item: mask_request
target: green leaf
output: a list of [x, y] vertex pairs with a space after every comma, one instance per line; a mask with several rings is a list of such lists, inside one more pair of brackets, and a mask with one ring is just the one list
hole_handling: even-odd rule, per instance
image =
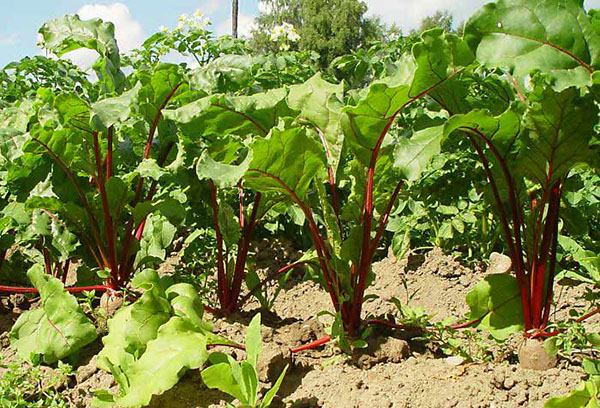
[[114, 34], [114, 25], [109, 22], [104, 22], [100, 19], [80, 20], [79, 15], [67, 15], [47, 22], [38, 30], [41, 36], [41, 46], [60, 57], [68, 52], [83, 48], [94, 50], [99, 53], [99, 58], [93, 66], [105, 92], [120, 92], [124, 86], [125, 76], [120, 69], [120, 58], [119, 51]]
[[322, 79], [321, 73], [317, 73], [307, 81], [298, 85], [294, 85], [290, 87], [288, 98], [288, 103], [291, 108], [300, 112], [300, 122], [311, 124], [323, 138], [320, 142], [325, 143], [326, 149], [329, 153], [328, 162], [335, 173], [339, 162], [342, 149], [343, 139], [343, 134], [341, 131], [341, 116], [342, 102], [344, 94], [343, 89], [343, 84], [332, 84]]
[[[455, 115], [446, 122], [444, 130], [444, 138], [451, 136], [456, 136], [464, 138], [470, 137], [482, 150], [491, 168], [502, 202], [508, 202], [508, 194], [504, 176], [501, 172], [496, 158], [484, 139], [488, 139], [513, 174], [520, 172], [518, 168], [524, 130], [520, 114], [511, 109], [509, 109], [500, 115], [494, 117], [490, 112], [483, 110], [473, 110], [467, 114]], [[514, 180], [518, 184], [523, 182], [522, 177]]]
[[178, 228], [164, 217], [156, 215], [149, 216], [145, 226], [144, 233], [142, 240], [140, 243], [140, 251], [138, 252], [136, 260], [140, 261], [147, 257], [151, 257], [164, 260], [166, 256], [166, 250], [173, 241]]
[[135, 171], [137, 173], [141, 176], [139, 177], [148, 178], [158, 181], [161, 177], [167, 173], [164, 169], [160, 167], [155, 159], [150, 158], [148, 159], [144, 159], [138, 166]]
[[439, 153], [441, 149], [440, 145], [443, 137], [443, 126], [437, 126], [428, 128], [415, 132], [413, 136], [409, 138], [400, 138], [394, 152], [394, 164], [408, 181], [414, 181], [418, 180], [423, 172], [427, 167], [433, 157]]
[[44, 273], [42, 265], [34, 265], [27, 274], [32, 283], [40, 291], [41, 304], [38, 309], [28, 311], [21, 315], [10, 332], [11, 345], [16, 349], [18, 354], [22, 359], [32, 362], [40, 360], [49, 365], [76, 352], [97, 338], [96, 329], [82, 311], [75, 297], [65, 291], [62, 283], [57, 279]]
[[240, 365], [241, 371], [242, 381], [241, 381], [243, 393], [247, 396], [247, 404], [253, 407], [256, 406], [257, 397], [258, 389], [258, 376], [255, 367], [248, 361], [242, 361]]
[[453, 232], [452, 228], [452, 224], [450, 220], [445, 220], [440, 226], [438, 232], [438, 237], [444, 239], [452, 239], [454, 235]]
[[595, 122], [589, 119], [598, 115], [598, 109], [591, 95], [581, 97], [578, 90], [574, 88], [567, 89], [561, 92], [557, 92], [549, 88], [536, 87], [535, 91], [530, 96], [531, 104], [525, 116], [526, 124], [530, 130], [522, 156], [522, 171], [534, 180], [542, 185], [546, 183], [550, 185], [568, 173], [575, 164], [587, 162], [593, 157], [594, 153], [590, 146], [593, 140]]
[[288, 92], [284, 89], [276, 89], [262, 93], [246, 96], [229, 97], [224, 95], [215, 95], [203, 98], [183, 106], [175, 110], [166, 110], [162, 113], [165, 118], [178, 123], [184, 135], [196, 141], [199, 137], [220, 137], [230, 134], [235, 134], [240, 136], [255, 135], [266, 135], [278, 122], [280, 117], [290, 116], [293, 112], [288, 108], [284, 100]]
[[590, 73], [600, 65], [600, 36], [583, 8], [583, 0], [500, 0], [494, 3], [487, 4], [470, 18], [465, 26], [465, 39], [476, 53], [478, 60], [490, 67], [509, 68], [521, 82], [532, 70], [540, 70], [555, 77], [558, 90], [574, 85], [579, 86], [590, 84]]
[[592, 376], [589, 380], [582, 383], [567, 396], [552, 398], [545, 403], [544, 408], [596, 408], [600, 407], [600, 402], [598, 398], [598, 394], [600, 391], [600, 376]]
[[265, 395], [260, 405], [260, 408], [266, 408], [270, 407], [271, 404], [273, 399], [277, 393], [285, 376], [286, 373], [289, 366], [286, 365], [286, 366], [278, 378], [273, 386]]
[[96, 73], [103, 86], [105, 92], [120, 92], [124, 86], [125, 76], [120, 69], [120, 58], [119, 51], [114, 34], [114, 25], [109, 22], [104, 22], [100, 19], [80, 20], [79, 15], [67, 15], [47, 22], [38, 30], [41, 36], [41, 46], [60, 57], [68, 52], [83, 48], [91, 49], [97, 52], [100, 56], [93, 66]]
[[133, 192], [129, 190], [128, 186], [118, 177], [110, 177], [106, 182], [105, 188], [106, 188], [109, 210], [111, 216], [113, 220], [117, 219], [120, 212], [128, 201], [133, 198]]
[[411, 103], [429, 95], [439, 97], [439, 102], [452, 111], [450, 104], [445, 99], [449, 91], [457, 87], [454, 82], [464, 67], [472, 62], [473, 57], [462, 40], [455, 36], [443, 34], [443, 30], [435, 29], [423, 34], [423, 39], [413, 47], [413, 59], [405, 58], [400, 60], [398, 68], [394, 75], [383, 80], [374, 82], [368, 87], [355, 106], [348, 106], [342, 110], [346, 113], [342, 119], [343, 132], [349, 147], [363, 165], [368, 166], [373, 152], [378, 145], [383, 146], [389, 143], [385, 137], [397, 114]]
[[504, 340], [511, 334], [523, 329], [523, 313], [520, 298], [520, 292], [516, 278], [508, 274], [494, 274], [486, 277], [475, 286], [472, 291], [467, 294], [466, 301], [471, 310], [469, 320], [481, 319], [477, 326], [483, 330], [489, 331], [492, 336], [498, 340]]
[[240, 383], [234, 378], [230, 364], [226, 363], [221, 363], [210, 366], [201, 372], [202, 380], [207, 387], [211, 389], [217, 389], [227, 394], [232, 396], [242, 403], [246, 403], [247, 401], [246, 397], [242, 390]]
[[114, 397], [114, 404], [123, 407], [141, 407], [149, 404], [153, 395], [160, 394], [174, 386], [186, 370], [201, 368], [209, 357], [206, 349], [207, 341], [204, 332], [198, 332], [196, 327], [184, 318], [174, 316], [169, 322], [161, 326], [155, 339], [148, 342], [146, 350], [138, 360], [130, 364], [125, 373], [129, 386], [119, 395]]
[[309, 186], [314, 177], [324, 168], [325, 159], [322, 150], [314, 140], [308, 137], [302, 128], [295, 127], [287, 129], [274, 128], [266, 139], [258, 138], [252, 143], [253, 157], [250, 167], [246, 173], [245, 178], [248, 187], [264, 193], [274, 192], [289, 196], [293, 193], [301, 200], [305, 197]]
[[90, 108], [87, 102], [76, 95], [70, 94], [59, 94], [54, 101], [54, 106], [64, 126], [72, 127], [73, 128], [90, 132], [91, 131], [89, 123], [90, 121]]
[[413, 57], [417, 65], [411, 90], [410, 95], [414, 96], [426, 91], [435, 101], [452, 114], [464, 113], [471, 110], [467, 98], [468, 92], [467, 85], [454, 75], [463, 68], [472, 64], [475, 58], [467, 43], [456, 35], [446, 33], [440, 28], [434, 28], [421, 34], [421, 41], [415, 44], [412, 49]]
[[132, 113], [132, 109], [138, 102], [138, 98], [142, 85], [139, 81], [133, 88], [116, 97], [102, 99], [92, 104], [91, 109], [91, 126], [98, 130], [104, 130], [118, 123], [122, 123], [128, 119]]
[[372, 83], [367, 89], [365, 95], [357, 102], [356, 106], [348, 106], [343, 109], [342, 126], [346, 142], [351, 150], [363, 165], [368, 166], [370, 161], [372, 152], [375, 148], [380, 138], [385, 135], [386, 129], [397, 113], [410, 99], [410, 89], [415, 69], [413, 61], [405, 59], [401, 61], [401, 65], [394, 77]]
[[255, 315], [248, 327], [246, 335], [246, 348], [247, 360], [251, 365], [252, 367], [256, 368], [261, 349], [261, 332], [260, 334], [261, 317], [260, 313]]
[[72, 254], [79, 245], [78, 237], [72, 233], [63, 225], [55, 219], [52, 219], [51, 224], [51, 235], [52, 237], [51, 244], [59, 253], [58, 261], [64, 262], [70, 258]]
[[253, 67], [255, 63], [261, 60], [261, 57], [250, 55], [223, 55], [193, 71], [192, 83], [197, 89], [201, 89], [210, 93], [220, 93], [237, 91], [249, 88], [255, 80], [253, 73]]
[[171, 306], [166, 298], [165, 289], [165, 281], [161, 280], [154, 270], [148, 269], [137, 274], [132, 281], [132, 286], [145, 290], [140, 299], [133, 304], [121, 308], [108, 322], [109, 332], [102, 340], [104, 347], [98, 355], [98, 367], [106, 371], [110, 371], [110, 365], [118, 366], [122, 370], [126, 370], [136, 357], [144, 351], [148, 342], [156, 337], [160, 326], [169, 320], [171, 313]]
[[225, 242], [228, 247], [238, 244], [241, 234], [241, 229], [235, 213], [233, 209], [229, 204], [225, 202], [221, 202], [219, 206], [218, 213], [218, 220], [222, 235]]
[[199, 179], [212, 179], [219, 187], [233, 187], [240, 181], [250, 165], [253, 156], [250, 150], [245, 159], [239, 165], [225, 164], [213, 160], [207, 151], [204, 151], [200, 157], [196, 169], [196, 173]]
[[456, 218], [452, 220], [452, 225], [455, 230], [460, 234], [463, 234], [465, 229], [465, 226], [463, 222], [458, 218]]
[[586, 373], [593, 376], [597, 376], [600, 375], [600, 360], [597, 360], [584, 357], [582, 362], [582, 366], [585, 372]]
[[189, 369], [197, 369], [204, 365], [209, 356], [206, 350], [207, 344], [231, 344], [227, 340], [211, 333], [212, 325], [202, 320], [203, 306], [197, 291], [192, 285], [183, 283], [168, 286], [172, 281], [167, 278], [159, 278], [155, 270], [149, 269], [135, 275], [132, 283], [135, 287], [144, 291], [142, 297], [133, 304], [121, 309], [109, 322], [109, 335], [103, 339], [105, 346], [98, 357], [98, 367], [112, 372], [122, 391], [116, 396], [104, 392], [99, 393], [94, 401], [94, 406], [107, 406], [140, 407], [148, 404], [153, 395], [160, 394], [175, 385], [184, 373]]

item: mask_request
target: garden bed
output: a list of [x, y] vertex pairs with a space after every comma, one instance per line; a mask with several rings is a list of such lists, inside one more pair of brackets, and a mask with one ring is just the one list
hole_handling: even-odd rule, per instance
[[[290, 366], [274, 406], [307, 407], [541, 407], [549, 397], [566, 394], [585, 377], [578, 363], [561, 360], [557, 368], [542, 372], [521, 369], [515, 359], [519, 338], [511, 338], [503, 349], [485, 338], [464, 333], [461, 337], [473, 360], [444, 357], [438, 350], [416, 339], [414, 333], [375, 329], [368, 349], [363, 353], [347, 357], [331, 344], [290, 356], [289, 349], [323, 337], [332, 320], [328, 315], [316, 316], [330, 307], [328, 295], [313, 282], [289, 279], [270, 312], [263, 312], [263, 359], [259, 372], [262, 382], [272, 381], [286, 364]], [[375, 317], [392, 318], [398, 313], [390, 299], [395, 297], [411, 306], [422, 306], [437, 319], [452, 317], [458, 319], [467, 313], [463, 295], [486, 274], [481, 268], [469, 269], [436, 249], [423, 256], [411, 256], [408, 260], [398, 261], [390, 257], [374, 264], [376, 279], [368, 292], [380, 296], [365, 303], [365, 312]], [[86, 356], [74, 375], [67, 377], [56, 386], [73, 407], [89, 407], [93, 389], [118, 390], [111, 375], [96, 369], [94, 355], [100, 348], [99, 340], [86, 349]], [[173, 389], [153, 398], [150, 407], [179, 408], [218, 406], [231, 399], [221, 392], [205, 389], [198, 371], [189, 371]], [[257, 309], [258, 302], [248, 302], [241, 313], [227, 320], [215, 320], [215, 330], [233, 340], [243, 342], [246, 326]], [[559, 289], [557, 313], [562, 315], [567, 305], [574, 306], [578, 295], [575, 289]], [[2, 335], [2, 353], [5, 363], [14, 359], [5, 331]], [[2, 329], [6, 331], [16, 314], [2, 316]], [[43, 377], [56, 378], [58, 370], [43, 369]], [[269, 256], [270, 262], [275, 264], [284, 260]], [[244, 352], [235, 351], [240, 357]]]

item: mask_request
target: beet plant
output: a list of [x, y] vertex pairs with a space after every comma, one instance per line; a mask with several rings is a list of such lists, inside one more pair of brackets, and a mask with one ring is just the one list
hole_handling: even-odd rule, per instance
[[150, 70], [140, 69], [127, 78], [121, 70], [119, 52], [114, 36], [114, 26], [97, 19], [84, 21], [75, 16], [68, 15], [47, 23], [40, 29], [41, 43], [46, 49], [60, 57], [67, 52], [88, 47], [100, 54], [93, 66], [98, 79], [87, 95], [68, 92], [53, 92], [41, 87], [26, 114], [27, 131], [18, 135], [14, 160], [7, 172], [7, 182], [14, 196], [29, 209], [36, 209], [65, 224], [69, 231], [77, 235], [80, 245], [71, 256], [93, 266], [106, 281], [108, 289], [125, 288], [137, 269], [154, 264], [164, 258], [166, 248], [173, 239], [177, 225], [183, 222], [185, 194], [178, 188], [164, 189], [161, 184], [174, 175], [177, 165], [168, 168], [163, 165], [176, 155], [177, 139], [174, 126], [161, 119], [163, 110], [186, 90], [180, 66], [164, 64]]
[[159, 277], [156, 271], [149, 268], [137, 274], [132, 281], [132, 286], [144, 293], [132, 304], [122, 307], [108, 322], [108, 333], [102, 340], [104, 346], [98, 355], [97, 366], [101, 369], [112, 373], [119, 387], [119, 393], [115, 394], [105, 391], [97, 391], [93, 406], [103, 406], [138, 407], [148, 405], [153, 395], [160, 394], [174, 386], [187, 370], [201, 368], [209, 358], [207, 347], [218, 345], [231, 345], [232, 343], [212, 333], [212, 325], [203, 320], [204, 307], [196, 289], [188, 283], [173, 284], [171, 277]]
[[[292, 116], [295, 112], [287, 106], [285, 99], [288, 92], [284, 89], [277, 89], [248, 96], [229, 96], [222, 94], [210, 95], [187, 104], [178, 109], [166, 111], [164, 116], [178, 123], [187, 154], [195, 158], [192, 164], [199, 180], [205, 180], [210, 197], [210, 203], [217, 244], [217, 294], [220, 314], [229, 315], [237, 310], [244, 281], [248, 275], [248, 257], [257, 224], [281, 202], [259, 193], [252, 193], [246, 189], [243, 179], [254, 153], [248, 146], [248, 139], [265, 137], [277, 123], [279, 117]], [[236, 210], [230, 205], [232, 194], [237, 204]]]
[[330, 84], [317, 75], [302, 85], [290, 87], [288, 104], [301, 113], [292, 121], [283, 121], [265, 138], [256, 139], [251, 145], [253, 157], [245, 176], [246, 185], [261, 193], [284, 197], [300, 207], [307, 220], [314, 247], [315, 258], [321, 272], [322, 282], [329, 293], [342, 330], [338, 332], [356, 339], [363, 334], [362, 308], [367, 285], [372, 279], [372, 263], [386, 230], [386, 226], [403, 184], [417, 179], [439, 147], [443, 129], [438, 122], [400, 130], [394, 127], [397, 117], [422, 101], [443, 98], [453, 89], [455, 79], [474, 59], [466, 44], [456, 36], [444, 34], [440, 29], [423, 33], [422, 40], [413, 47], [412, 55], [399, 62], [395, 75], [375, 83], [355, 94], [344, 94], [343, 85]]
[[489, 183], [491, 198], [501, 226], [516, 279], [512, 280], [508, 275], [487, 277], [467, 298], [474, 322], [490, 330], [495, 337], [503, 339], [521, 326], [529, 337], [545, 337], [552, 306], [554, 279], [556, 274], [561, 202], [568, 173], [580, 163], [596, 163], [598, 137], [595, 127], [599, 119], [592, 74], [598, 64], [598, 33], [593, 18], [584, 11], [580, 1], [502, 1], [488, 4], [469, 20], [465, 28], [465, 38], [485, 68], [497, 70], [505, 84], [500, 93], [506, 101], [499, 106], [472, 89], [465, 107], [443, 106], [453, 117], [446, 123], [445, 136], [452, 134], [468, 138], [479, 156]]

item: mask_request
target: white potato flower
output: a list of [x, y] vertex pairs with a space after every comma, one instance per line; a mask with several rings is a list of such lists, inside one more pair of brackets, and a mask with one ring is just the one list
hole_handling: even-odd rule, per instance
[[284, 22], [283, 24], [273, 27], [270, 32], [270, 41], [275, 42], [281, 40], [287, 40], [293, 42], [299, 41], [300, 37], [293, 25]]

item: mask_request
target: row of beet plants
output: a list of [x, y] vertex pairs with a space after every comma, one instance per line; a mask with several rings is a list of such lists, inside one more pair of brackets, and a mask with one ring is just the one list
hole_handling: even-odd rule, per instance
[[[69, 16], [45, 24], [40, 31], [44, 48], [58, 56], [79, 48], [91, 48], [100, 55], [94, 65], [97, 82], [85, 92], [54, 92], [41, 86], [33, 97], [16, 102], [2, 112], [2, 177], [7, 191], [2, 221], [5, 248], [18, 246], [37, 263], [27, 274], [36, 288], [2, 286], [3, 291], [39, 292], [43, 307], [21, 315], [10, 336], [20, 355], [29, 361], [54, 363], [96, 339], [95, 329], [63, 286], [76, 261], [79, 282], [85, 282], [87, 269], [104, 279], [101, 285], [69, 287], [67, 291], [100, 290], [113, 294], [132, 290], [134, 302], [121, 308], [110, 321], [97, 364], [114, 375], [121, 389], [120, 395], [99, 394], [96, 404], [138, 406], [174, 385], [186, 369], [201, 368], [209, 360], [207, 349], [217, 345], [239, 346], [214, 335], [202, 316], [205, 306], [192, 285], [176, 283], [154, 272], [194, 211], [211, 210], [205, 216], [214, 228], [218, 308], [208, 308], [217, 315], [232, 315], [263, 284], [249, 267], [252, 243], [262, 220], [297, 206], [306, 224], [313, 246], [300, 260], [266, 277], [271, 280], [300, 265], [313, 270], [330, 297], [335, 321], [332, 333], [341, 348], [364, 347], [373, 324], [400, 329], [416, 329], [378, 316], [366, 316], [362, 310], [373, 275], [373, 260], [389, 238], [388, 223], [398, 209], [401, 190], [421, 177], [449, 138], [466, 138], [479, 158], [487, 181], [486, 195], [498, 217], [515, 274], [489, 275], [466, 296], [471, 312], [466, 322], [451, 327], [478, 326], [500, 341], [519, 330], [532, 339], [552, 337], [559, 331], [549, 329], [557, 262], [561, 202], [569, 172], [579, 165], [598, 166], [596, 71], [600, 62], [600, 26], [578, 1], [501, 0], [484, 7], [467, 22], [463, 38], [432, 28], [388, 70], [391, 75], [358, 90], [328, 81], [319, 73], [299, 84], [269, 89], [245, 82], [228, 84], [227, 92], [216, 93], [197, 78], [226, 64], [202, 67], [193, 72], [175, 64], [139, 63], [131, 74], [124, 74], [112, 24]], [[206, 378], [211, 383], [211, 371], [240, 369], [222, 355], [214, 360]], [[236, 395], [256, 403], [255, 392]], [[201, 191], [203, 205], [189, 205]], [[257, 363], [249, 352], [248, 371]], [[147, 382], [149, 373], [163, 380]]]

